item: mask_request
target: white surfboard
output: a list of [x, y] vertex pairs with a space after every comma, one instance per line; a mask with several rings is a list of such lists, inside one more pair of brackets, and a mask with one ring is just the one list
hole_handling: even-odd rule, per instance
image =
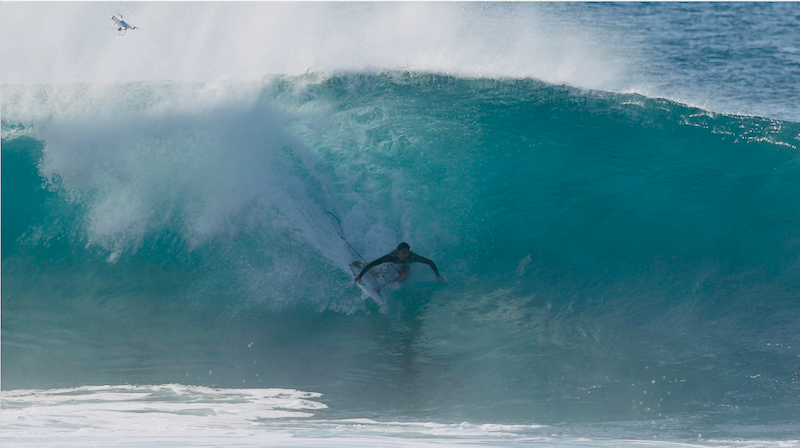
[[[386, 300], [375, 290], [383, 284], [380, 281], [382, 276], [375, 276], [381, 272], [374, 272], [372, 270], [366, 274], [362, 278], [361, 283], [356, 283], [363, 292], [370, 297], [381, 306], [386, 306], [387, 304]], [[354, 276], [358, 275], [362, 268], [353, 264], [349, 264]]]

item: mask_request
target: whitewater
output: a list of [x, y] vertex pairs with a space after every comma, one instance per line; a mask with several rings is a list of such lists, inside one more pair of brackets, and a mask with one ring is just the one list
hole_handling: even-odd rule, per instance
[[[2, 122], [2, 365], [0, 435], [4, 446], [327, 446], [800, 447], [800, 65], [800, 7], [794, 3], [49, 3], [2, 3], [0, 7], [0, 111]], [[378, 307], [353, 284], [349, 263], [374, 260], [402, 242], [435, 262], [448, 282], [437, 282], [427, 265], [412, 265], [410, 280], [385, 292], [388, 306]], [[120, 37], [109, 16], [122, 13], [137, 28]]]

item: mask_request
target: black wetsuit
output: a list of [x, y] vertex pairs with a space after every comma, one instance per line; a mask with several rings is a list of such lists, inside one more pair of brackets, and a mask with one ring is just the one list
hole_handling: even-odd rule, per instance
[[358, 277], [361, 277], [372, 268], [381, 264], [389, 262], [396, 263], [401, 274], [408, 271], [410, 263], [424, 263], [430, 266], [437, 277], [441, 277], [434, 262], [410, 251], [408, 258], [404, 261], [400, 260], [396, 249], [390, 253], [383, 256], [366, 265], [359, 274]]

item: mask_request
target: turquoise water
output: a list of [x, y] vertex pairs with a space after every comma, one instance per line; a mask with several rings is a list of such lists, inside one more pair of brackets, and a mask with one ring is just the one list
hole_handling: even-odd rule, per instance
[[[476, 5], [503, 19], [503, 8], [530, 8], [571, 25], [588, 23], [601, 30], [616, 14], [633, 17], [625, 26], [655, 22], [654, 15], [674, 19], [628, 41], [615, 34], [620, 49], [661, 41], [660, 55], [614, 82], [647, 78], [661, 93], [688, 78], [675, 92], [700, 99], [682, 102], [634, 91], [555, 82], [544, 76], [470, 76], [422, 70], [339, 70], [263, 76], [253, 80], [6, 83], [2, 87], [2, 376], [4, 424], [19, 445], [52, 442], [54, 435], [81, 427], [72, 415], [88, 414], [98, 437], [116, 431], [137, 431], [162, 415], [205, 417], [180, 423], [182, 428], [218, 428], [205, 443], [187, 435], [175, 443], [189, 447], [220, 444], [226, 429], [244, 444], [251, 429], [286, 446], [309, 444], [355, 446], [377, 440], [386, 446], [435, 443], [436, 438], [491, 446], [648, 444], [648, 440], [718, 446], [796, 444], [800, 403], [800, 274], [800, 126], [792, 97], [795, 52], [784, 51], [785, 60], [762, 54], [763, 67], [783, 67], [775, 77], [732, 52], [711, 82], [720, 96], [716, 103], [700, 97], [704, 59], [692, 49], [674, 71], [661, 70], [680, 50], [668, 37], [676, 33], [690, 42], [706, 28], [725, 28], [723, 17], [765, 14], [780, 25], [797, 19], [796, 5], [644, 5]], [[380, 310], [353, 285], [348, 264], [363, 257], [371, 261], [401, 242], [436, 262], [448, 282], [439, 284], [425, 265], [413, 265], [411, 279], [387, 294], [389, 306]], [[774, 88], [754, 101], [733, 75], [742, 63], [751, 67], [748, 83], [768, 76]], [[261, 388], [285, 388], [285, 395], [262, 397]], [[690, 29], [681, 28], [687, 15], [705, 17]], [[113, 410], [137, 418], [134, 423], [109, 417]], [[153, 428], [152, 437], [168, 447], [170, 439]], [[258, 413], [274, 407], [288, 410], [287, 416]], [[119, 446], [113, 437], [95, 439], [103, 446]], [[776, 114], [758, 114], [772, 103]], [[62, 395], [73, 408], [58, 408]]]

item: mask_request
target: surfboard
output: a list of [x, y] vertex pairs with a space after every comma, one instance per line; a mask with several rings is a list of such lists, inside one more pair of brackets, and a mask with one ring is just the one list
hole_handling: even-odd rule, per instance
[[[381, 306], [386, 306], [387, 302], [375, 289], [381, 285], [379, 278], [375, 276], [373, 272], [371, 271], [362, 277], [361, 283], [356, 283], [361, 290]], [[362, 268], [354, 264], [350, 264], [350, 268], [354, 276], [358, 275]]]

